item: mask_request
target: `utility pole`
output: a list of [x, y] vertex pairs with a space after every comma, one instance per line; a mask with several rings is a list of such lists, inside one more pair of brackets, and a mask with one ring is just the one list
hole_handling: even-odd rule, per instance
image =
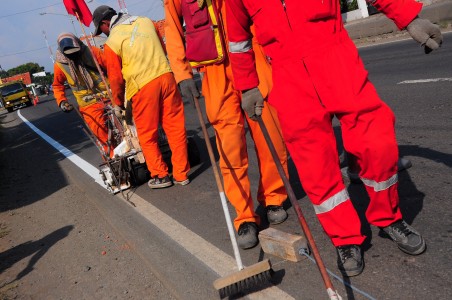
[[[1, 72], [0, 75], [0, 84], [3, 84], [1, 77]], [[4, 72], [2, 71], [4, 71], [2, 67], [1, 66], [0, 64], [0, 71]]]

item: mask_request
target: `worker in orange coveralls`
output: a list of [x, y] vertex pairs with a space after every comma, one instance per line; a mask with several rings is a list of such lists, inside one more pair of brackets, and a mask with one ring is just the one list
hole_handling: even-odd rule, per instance
[[[360, 246], [366, 238], [361, 232], [361, 224], [342, 179], [338, 161], [335, 137], [332, 126], [332, 119], [335, 115], [341, 123], [344, 146], [347, 152], [356, 157], [360, 170], [359, 175], [370, 197], [370, 203], [366, 212], [367, 221], [388, 234], [401, 250], [412, 255], [421, 254], [427, 246], [421, 235], [403, 220], [399, 207], [397, 167], [398, 151], [394, 126], [395, 118], [393, 112], [378, 96], [368, 77], [356, 48], [343, 26], [340, 10], [339, 1], [331, 0], [300, 1], [296, 0], [227, 0], [226, 4], [230, 55], [236, 89], [243, 90], [243, 100], [253, 106], [263, 100], [257, 88], [259, 81], [255, 67], [255, 54], [251, 46], [252, 33], [249, 25], [254, 24], [256, 37], [271, 60], [274, 85], [269, 101], [277, 109], [287, 147], [296, 166], [302, 185], [313, 205], [318, 218], [337, 250], [339, 270], [346, 276], [355, 276], [362, 272], [364, 265]], [[406, 28], [413, 38], [424, 46], [426, 53], [441, 46], [442, 38], [439, 28], [428, 21], [417, 17], [423, 5], [413, 0], [375, 0], [370, 2], [395, 22], [399, 29]]]
[[[96, 27], [96, 36], [102, 32], [108, 36], [104, 50], [108, 76], [116, 108], [124, 108], [125, 96], [132, 104], [132, 113], [136, 126], [138, 138], [152, 178], [148, 181], [148, 186], [154, 189], [167, 187], [173, 184], [186, 185], [190, 182], [188, 176], [190, 168], [188, 160], [184, 112], [183, 103], [155, 26], [150, 19], [121, 13], [117, 14], [115, 10], [108, 6], [103, 5], [96, 8], [93, 14], [93, 22]], [[169, 178], [168, 167], [164, 161], [158, 145], [158, 129], [160, 122], [165, 132], [172, 152], [173, 181]]]
[[[267, 218], [270, 224], [278, 224], [284, 222], [287, 218], [287, 213], [283, 207], [283, 203], [287, 198], [287, 194], [263, 135], [257, 123], [249, 121], [253, 115], [248, 115], [241, 109], [241, 93], [234, 88], [232, 81], [232, 71], [230, 67], [228, 55], [226, 49], [224, 60], [218, 63], [203, 66], [198, 70], [203, 74], [202, 91], [205, 101], [207, 116], [215, 131], [217, 147], [220, 155], [220, 166], [226, 195], [238, 214], [234, 221], [234, 226], [238, 233], [238, 244], [243, 249], [252, 248], [258, 244], [258, 227], [260, 223], [260, 217], [255, 213], [248, 174], [248, 157], [246, 141], [245, 119], [255, 144], [260, 175], [257, 200], [267, 210]], [[189, 61], [186, 57], [190, 49], [195, 49], [194, 57], [212, 46], [204, 37], [197, 41], [201, 44], [189, 39], [188, 26], [185, 40], [183, 26], [183, 20], [187, 25], [208, 21], [208, 8], [216, 11], [218, 26], [222, 43], [226, 45], [224, 18], [225, 9], [224, 0], [202, 1], [169, 0], [164, 2], [166, 47], [171, 66], [183, 96], [189, 99], [200, 96], [193, 77], [192, 68]], [[262, 103], [260, 108], [281, 162], [287, 172], [287, 153], [280, 132], [277, 116], [273, 108], [267, 103]], [[256, 55], [256, 63], [261, 80], [259, 88], [264, 96], [268, 94], [271, 88], [271, 69], [262, 52]], [[190, 10], [194, 13], [197, 19], [193, 19]], [[199, 19], [198, 15], [204, 16], [204, 21]], [[210, 22], [214, 18], [209, 14]], [[207, 22], [203, 26], [210, 27]]]
[[[69, 112], [73, 110], [73, 106], [68, 101], [66, 96], [64, 83], [67, 81], [77, 101], [80, 113], [89, 128], [101, 144], [107, 156], [113, 157], [113, 150], [116, 145], [108, 145], [108, 132], [106, 126], [106, 117], [104, 111], [104, 104], [98, 101], [94, 95], [99, 94], [106, 95], [106, 87], [102, 80], [91, 53], [87, 46], [71, 33], [61, 33], [57, 39], [58, 49], [56, 53], [56, 61], [54, 65], [54, 80], [53, 84], [54, 96], [60, 109], [65, 112]], [[100, 65], [104, 65], [102, 50], [92, 47], [95, 58]]]

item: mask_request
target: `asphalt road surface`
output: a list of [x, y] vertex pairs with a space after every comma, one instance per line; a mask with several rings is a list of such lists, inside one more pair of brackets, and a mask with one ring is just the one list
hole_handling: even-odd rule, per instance
[[[0, 239], [1, 276], [0, 292], [26, 299], [168, 299], [172, 297], [182, 299], [214, 299], [219, 297], [211, 284], [214, 280], [233, 272], [236, 268], [218, 193], [194, 109], [186, 102], [186, 125], [189, 135], [195, 138], [204, 162], [192, 169], [190, 185], [151, 191], [145, 184], [126, 193], [135, 208], [118, 195], [111, 195], [93, 179], [101, 156], [79, 128], [80, 121], [75, 113], [67, 114], [60, 112], [51, 98], [42, 97], [39, 105], [0, 116], [1, 212], [1, 225], [6, 235]], [[411, 40], [363, 48], [360, 53], [380, 96], [394, 111], [397, 118], [396, 126], [400, 155], [411, 160], [414, 167], [399, 174], [400, 205], [406, 220], [424, 235], [428, 248], [424, 255], [413, 257], [403, 253], [388, 239], [381, 236], [378, 229], [363, 223], [363, 230], [369, 237], [365, 247], [366, 270], [359, 276], [351, 279], [333, 278], [333, 284], [343, 299], [448, 299], [452, 293], [451, 281], [452, 255], [452, 221], [450, 195], [452, 191], [452, 67], [452, 46], [447, 42], [452, 36], [446, 33], [444, 47], [428, 56]], [[295, 263], [265, 254], [259, 246], [241, 253], [245, 266], [269, 257], [275, 271], [274, 284], [246, 296], [251, 299], [327, 299], [326, 292], [316, 266], [308, 259]], [[335, 249], [322, 231], [311, 206], [291, 165], [291, 182], [327, 268], [337, 275]], [[368, 199], [361, 184], [350, 184], [349, 191], [357, 210], [363, 215]], [[289, 220], [275, 228], [294, 234], [303, 234], [293, 210], [287, 202]], [[250, 174], [254, 194], [257, 190], [257, 164], [252, 143], [248, 142], [250, 157]], [[48, 136], [47, 141], [27, 126], [27, 121]], [[36, 245], [20, 252], [26, 242]], [[41, 241], [56, 232], [49, 244]], [[21, 226], [35, 233], [25, 235]], [[336, 129], [340, 146], [340, 129], [337, 123]], [[215, 141], [210, 127], [211, 142]]]

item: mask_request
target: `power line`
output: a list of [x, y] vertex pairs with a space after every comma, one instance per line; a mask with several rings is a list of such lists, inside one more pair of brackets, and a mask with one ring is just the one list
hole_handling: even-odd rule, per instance
[[[27, 53], [37, 51], [48, 48], [46, 47], [41, 47], [39, 48], [34, 49], [30, 50], [29, 50], [13, 53], [2, 55], [0, 55], [0, 58], [11, 56], [14, 56], [15, 55]], [[56, 44], [51, 45], [54, 46], [56, 46]]]
[[17, 15], [20, 14], [31, 12], [38, 10], [39, 10], [50, 7], [58, 5], [61, 5], [61, 2], [60, 2], [50, 5], [38, 8], [37, 8], [30, 10], [19, 12], [7, 15], [1, 16], [0, 15], [0, 19], [3, 18], [4, 18]]

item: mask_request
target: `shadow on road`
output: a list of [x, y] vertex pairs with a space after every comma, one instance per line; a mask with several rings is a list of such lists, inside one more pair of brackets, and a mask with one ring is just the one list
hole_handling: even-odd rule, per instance
[[33, 270], [34, 266], [45, 253], [54, 245], [59, 241], [65, 238], [74, 227], [75, 226], [69, 225], [70, 226], [65, 226], [51, 233], [36, 241], [29, 241], [16, 246], [1, 253], [0, 254], [0, 274], [22, 260], [32, 255], [27, 265], [16, 277], [13, 281], [1, 285], [0, 288], [20, 279], [25, 276]]

